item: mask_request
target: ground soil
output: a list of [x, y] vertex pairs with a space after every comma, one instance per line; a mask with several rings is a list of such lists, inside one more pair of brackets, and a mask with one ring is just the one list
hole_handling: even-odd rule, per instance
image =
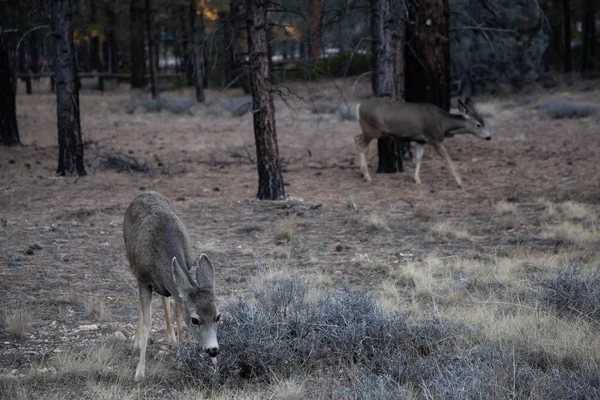
[[[475, 98], [492, 131], [493, 141], [483, 141], [469, 135], [448, 139], [445, 144], [463, 180], [464, 188], [458, 188], [443, 161], [428, 147], [425, 154], [419, 186], [413, 180], [414, 164], [409, 162], [403, 174], [374, 174], [371, 185], [362, 181], [356, 159], [353, 137], [360, 132], [356, 121], [341, 121], [337, 115], [310, 113], [308, 104], [293, 98], [293, 109], [277, 100], [277, 131], [288, 201], [272, 202], [256, 200], [257, 180], [251, 113], [236, 118], [220, 104], [224, 97], [242, 96], [242, 92], [207, 91], [207, 105], [196, 105], [186, 114], [124, 112], [131, 95], [127, 87], [103, 93], [84, 87], [80, 99], [88, 176], [76, 178], [57, 177], [56, 100], [43, 81], [31, 97], [20, 92], [17, 106], [22, 148], [0, 148], [0, 296], [6, 309], [20, 305], [30, 309], [35, 317], [25, 339], [11, 339], [6, 329], [0, 329], [0, 372], [19, 370], [33, 358], [98, 339], [119, 330], [129, 337], [134, 333], [138, 292], [123, 251], [122, 222], [125, 209], [135, 196], [149, 189], [167, 195], [189, 230], [195, 252], [206, 251], [215, 263], [218, 293], [223, 303], [248, 293], [252, 279], [262, 268], [277, 267], [330, 286], [375, 292], [388, 274], [387, 265], [434, 254], [440, 257], [491, 257], [519, 246], [554, 252], [556, 241], [543, 238], [536, 211], [544, 200], [559, 202], [571, 200], [598, 205], [600, 201], [600, 148], [598, 115], [581, 119], [551, 119], [541, 105], [551, 97], [600, 105], [600, 81], [581, 81], [572, 85], [560, 84], [552, 89], [532, 88], [516, 94]], [[353, 81], [292, 86], [304, 99], [338, 99], [341, 91], [353, 103], [360, 101], [350, 94]], [[152, 173], [117, 171], [106, 162], [108, 154], [124, 153], [151, 167]], [[521, 211], [518, 223], [507, 226], [497, 223], [495, 205], [503, 201], [517, 204]], [[433, 225], [446, 221], [469, 232], [469, 239], [431, 234]], [[155, 330], [165, 330], [160, 311], [155, 313]], [[189, 89], [162, 95], [194, 98]], [[371, 145], [371, 169], [376, 165], [375, 149]], [[358, 98], [369, 88], [359, 87]], [[164, 333], [151, 335], [161, 341]]]

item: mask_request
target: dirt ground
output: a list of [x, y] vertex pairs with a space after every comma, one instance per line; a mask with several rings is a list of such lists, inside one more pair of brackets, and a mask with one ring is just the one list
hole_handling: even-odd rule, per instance
[[[34, 359], [99, 340], [117, 330], [132, 337], [136, 321], [137, 289], [125, 258], [121, 221], [131, 199], [146, 190], [158, 191], [169, 198], [190, 232], [195, 252], [207, 252], [215, 264], [218, 296], [223, 304], [247, 293], [257, 272], [270, 267], [287, 270], [324, 288], [348, 287], [354, 290], [377, 292], [389, 274], [389, 266], [430, 256], [484, 258], [506, 255], [518, 248], [550, 253], [557, 251], [557, 241], [544, 235], [539, 213], [545, 202], [577, 202], [600, 206], [600, 158], [599, 115], [580, 119], [551, 119], [541, 105], [549, 99], [566, 99], [600, 106], [600, 81], [583, 81], [570, 85], [563, 83], [552, 89], [532, 88], [517, 94], [475, 99], [492, 132], [493, 141], [483, 141], [469, 135], [446, 140], [447, 148], [463, 180], [463, 189], [457, 187], [442, 159], [430, 148], [426, 148], [419, 186], [413, 182], [414, 162], [409, 162], [403, 174], [374, 174], [372, 184], [363, 183], [357, 163], [353, 138], [360, 131], [357, 121], [340, 121], [337, 115], [311, 113], [303, 102], [294, 100], [294, 109], [277, 100], [277, 131], [288, 201], [266, 202], [256, 201], [257, 179], [251, 114], [233, 118], [220, 104], [221, 97], [242, 96], [241, 92], [207, 91], [207, 105], [194, 105], [188, 114], [125, 112], [119, 107], [131, 97], [127, 87], [104, 93], [84, 88], [80, 97], [88, 176], [79, 178], [56, 177], [57, 153], [55, 96], [42, 83], [31, 97], [19, 92], [17, 106], [22, 148], [0, 148], [0, 294], [5, 310], [18, 306], [32, 310], [31, 328], [22, 340], [10, 337], [5, 327], [0, 329], [0, 373], [15, 375]], [[352, 81], [295, 86], [294, 90], [305, 98], [338, 99], [341, 90], [353, 104], [360, 100], [350, 95]], [[105, 165], [105, 155], [116, 152], [127, 154], [152, 167], [152, 173], [120, 172]], [[521, 211], [508, 222], [498, 217], [497, 204], [512, 203]], [[154, 313], [153, 337], [162, 341], [164, 327], [160, 311]], [[163, 96], [193, 97], [191, 90], [163, 93]], [[371, 145], [371, 170], [376, 166], [375, 148]], [[366, 86], [359, 87], [359, 96], [368, 91]]]

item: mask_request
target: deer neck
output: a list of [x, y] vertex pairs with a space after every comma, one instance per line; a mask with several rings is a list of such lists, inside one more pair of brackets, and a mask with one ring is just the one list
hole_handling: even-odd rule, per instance
[[467, 127], [467, 119], [461, 115], [457, 115], [448, 113], [442, 120], [441, 125], [442, 131], [445, 133], [451, 133], [452, 135], [457, 134], [465, 133], [464, 131]]

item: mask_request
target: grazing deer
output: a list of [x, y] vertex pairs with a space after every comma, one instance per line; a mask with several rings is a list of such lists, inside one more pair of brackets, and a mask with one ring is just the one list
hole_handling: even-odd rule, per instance
[[136, 197], [125, 212], [123, 231], [127, 257], [131, 268], [137, 280], [139, 292], [138, 323], [133, 347], [140, 350], [140, 356], [135, 375], [135, 382], [144, 379], [147, 341], [151, 325], [151, 300], [153, 290], [161, 295], [166, 322], [167, 344], [175, 345], [176, 341], [170, 314], [169, 296], [173, 295], [176, 305], [176, 316], [179, 343], [182, 344], [182, 315], [193, 335], [215, 364], [219, 349], [217, 338], [217, 323], [220, 317], [215, 304], [214, 283], [214, 268], [204, 253], [200, 255], [196, 269], [196, 282], [192, 277], [189, 270], [192, 263], [190, 241], [185, 226], [175, 213], [169, 201], [159, 193], [147, 192]]
[[477, 112], [473, 103], [468, 97], [464, 103], [459, 100], [459, 106], [460, 116], [448, 113], [433, 104], [423, 103], [407, 103], [379, 98], [372, 98], [358, 104], [358, 113], [362, 134], [355, 136], [355, 142], [360, 158], [360, 166], [365, 181], [371, 181], [365, 154], [369, 144], [372, 140], [385, 136], [390, 136], [400, 140], [416, 141], [416, 156], [415, 183], [420, 184], [420, 169], [425, 144], [431, 144], [438, 154], [448, 163], [450, 170], [458, 185], [462, 186], [461, 180], [445, 148], [442, 143], [444, 139], [462, 133], [470, 133], [482, 139], [491, 140], [491, 136], [481, 115]]

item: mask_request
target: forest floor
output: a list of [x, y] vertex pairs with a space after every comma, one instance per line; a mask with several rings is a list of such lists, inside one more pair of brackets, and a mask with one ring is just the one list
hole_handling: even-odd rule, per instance
[[[371, 145], [372, 184], [362, 181], [352, 138], [360, 132], [358, 123], [332, 114], [312, 114], [309, 104], [293, 98], [291, 107], [277, 99], [277, 130], [287, 201], [256, 201], [257, 179], [251, 112], [236, 118], [221, 104], [243, 93], [234, 89], [226, 93], [208, 90], [206, 105], [193, 105], [186, 113], [126, 111], [132, 97], [126, 86], [103, 93], [84, 87], [80, 95], [82, 127], [88, 175], [80, 178], [57, 177], [56, 99], [43, 82], [30, 97], [19, 91], [17, 109], [22, 147], [0, 149], [0, 358], [0, 398], [61, 397], [45, 390], [51, 381], [58, 393], [70, 384], [55, 379], [67, 365], [66, 356], [99, 346], [110, 336], [132, 338], [137, 318], [137, 288], [125, 257], [122, 233], [123, 213], [135, 196], [149, 189], [167, 195], [189, 231], [195, 253], [206, 252], [215, 265], [217, 291], [222, 309], [238, 298], [250, 298], [257, 285], [256, 278], [271, 270], [300, 279], [321, 294], [339, 290], [370, 293], [384, 310], [406, 312], [412, 318], [431, 316], [477, 324], [486, 344], [509, 339], [558, 355], [575, 354], [578, 365], [598, 369], [600, 358], [597, 319], [558, 312], [539, 298], [526, 302], [521, 296], [530, 292], [542, 293], [540, 281], [554, 279], [573, 264], [586, 276], [594, 276], [600, 265], [600, 81], [580, 81], [547, 89], [533, 87], [516, 94], [477, 97], [476, 103], [494, 137], [487, 142], [466, 134], [444, 142], [464, 182], [459, 189], [442, 159], [429, 147], [425, 150], [420, 185], [413, 183], [414, 162], [407, 162], [404, 173], [376, 175], [376, 149]], [[137, 355], [129, 354], [121, 376], [104, 386], [88, 382], [72, 391], [88, 398], [156, 397], [177, 398], [189, 395], [159, 380], [138, 387], [132, 383]], [[368, 93], [368, 86], [360, 84], [356, 97], [351, 96], [352, 80], [291, 86], [303, 99], [340, 101], [340, 92], [353, 104]], [[159, 300], [155, 295], [149, 366], [171, 356], [164, 343], [164, 322]], [[552, 106], [571, 107], [573, 102], [590, 104], [597, 112], [584, 118], [551, 118]], [[241, 398], [286, 397], [279, 392], [255, 385], [247, 392], [228, 395]], [[126, 155], [143, 165], [145, 172], [116, 170], [116, 157], [123, 161]], [[298, 382], [298, 397], [326, 398]], [[192, 90], [163, 93], [163, 97], [193, 98]], [[525, 301], [521, 312], [506, 312], [511, 306]], [[411, 394], [424, 397], [423, 388], [413, 387]]]

